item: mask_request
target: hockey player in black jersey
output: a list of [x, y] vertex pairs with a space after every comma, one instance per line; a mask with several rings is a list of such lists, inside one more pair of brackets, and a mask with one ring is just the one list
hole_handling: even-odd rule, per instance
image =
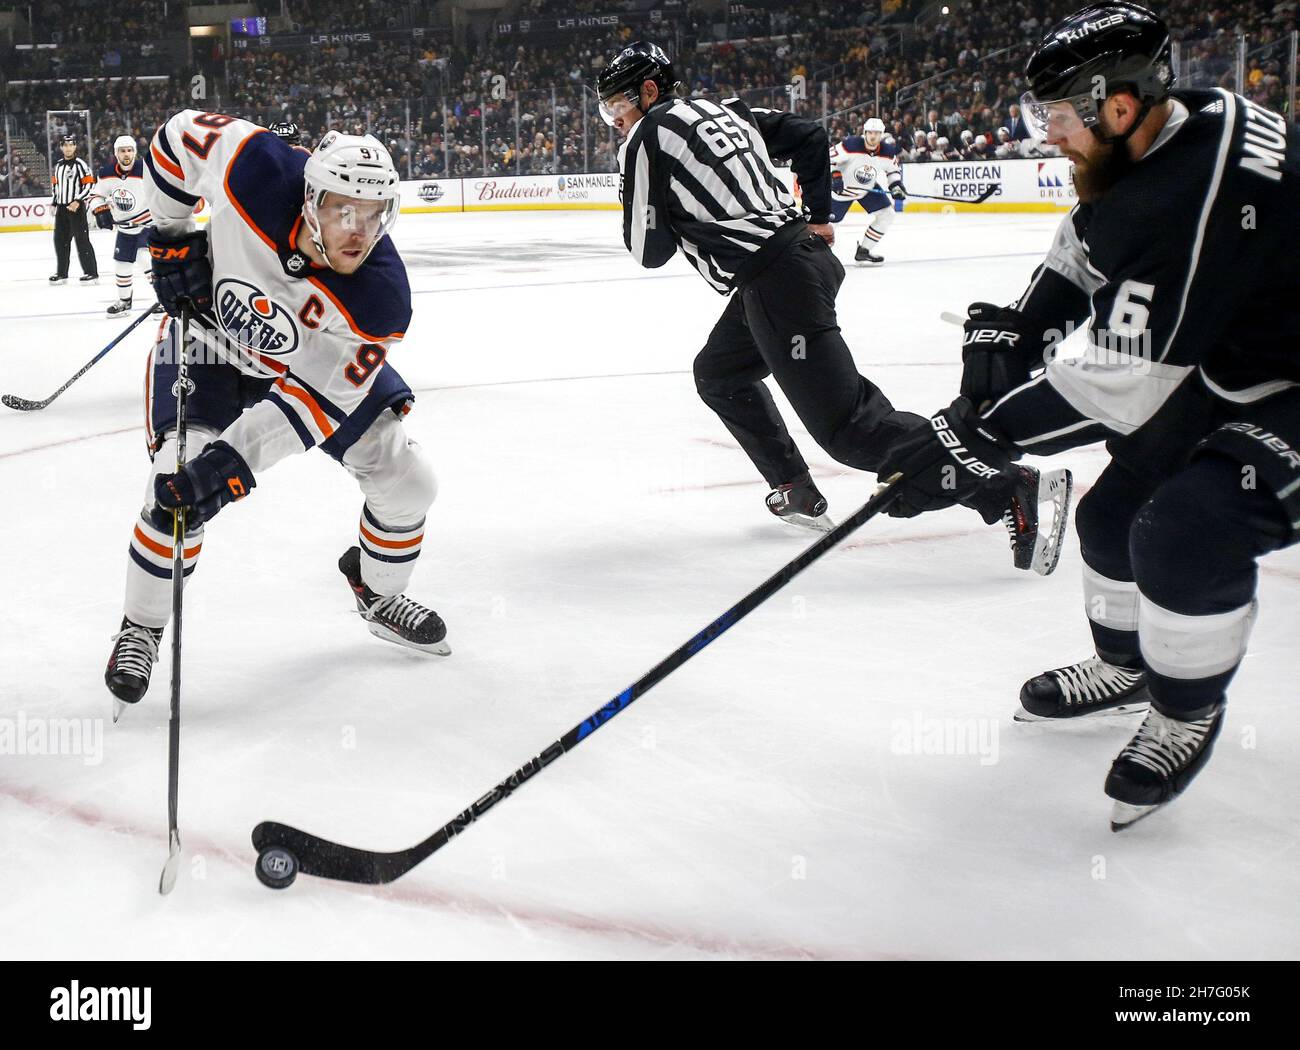
[[[675, 97], [678, 80], [664, 51], [656, 45], [639, 41], [620, 51], [596, 79], [603, 117], [626, 138], [620, 150], [625, 245], [643, 267], [661, 267], [680, 249], [709, 285], [731, 299], [693, 365], [697, 389], [771, 486], [766, 506], [782, 520], [824, 531], [831, 527], [826, 504], [762, 380], [772, 375], [817, 443], [838, 461], [859, 469], [877, 472], [887, 448], [922, 417], [896, 410], [882, 391], [859, 373], [836, 321], [835, 298], [846, 273], [832, 252], [829, 140], [822, 126], [788, 113], [748, 108], [742, 101]], [[1054, 568], [1064, 525], [1069, 482], [1064, 472], [1043, 475], [1031, 468], [1018, 468], [988, 491], [971, 493], [971, 504], [990, 524], [1002, 519], [1011, 533], [1015, 564], [1045, 574]], [[772, 165], [774, 160], [788, 160], [804, 191], [802, 211]], [[1038, 504], [1053, 501], [1052, 527], [1039, 529]]]
[[[1104, 439], [1112, 460], [1077, 508], [1085, 597], [1097, 655], [1030, 680], [1021, 692], [1022, 718], [1062, 718], [1150, 702], [1144, 723], [1112, 764], [1104, 789], [1115, 802], [1111, 828], [1120, 830], [1176, 797], [1204, 765], [1223, 722], [1226, 689], [1243, 657], [1254, 616], [1258, 557], [1295, 543], [1300, 522], [1300, 264], [1295, 235], [1300, 206], [1300, 154], [1295, 125], [1228, 90], [1173, 91], [1168, 29], [1154, 13], [1129, 3], [1099, 3], [1078, 11], [1053, 28], [1029, 60], [1023, 110], [1036, 135], [1072, 159], [1080, 203], [1062, 223], [1047, 257], [1018, 301], [1006, 309], [983, 303], [971, 307], [961, 397], [893, 448], [880, 469], [906, 475], [894, 513], [907, 514], [950, 504], [959, 492], [1005, 472], [1022, 452], [1051, 453]], [[1069, 360], [1054, 353], [1060, 334], [1086, 322], [1088, 338], [1084, 356]], [[943, 489], [944, 467], [964, 478], [956, 491]]]

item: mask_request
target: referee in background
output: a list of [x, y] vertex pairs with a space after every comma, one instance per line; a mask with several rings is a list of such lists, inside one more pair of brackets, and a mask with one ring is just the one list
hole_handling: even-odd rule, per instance
[[[703, 401], [716, 413], [771, 487], [766, 507], [782, 521], [826, 532], [832, 527], [826, 504], [763, 381], [771, 374], [816, 442], [838, 462], [876, 474], [890, 446], [924, 418], [895, 408], [883, 392], [859, 372], [838, 325], [835, 301], [846, 272], [832, 251], [829, 139], [820, 124], [788, 113], [748, 107], [736, 98], [722, 102], [675, 96], [679, 83], [666, 53], [656, 44], [638, 41], [621, 50], [596, 77], [601, 116], [625, 137], [619, 155], [625, 244], [640, 266], [662, 267], [679, 248], [712, 289], [731, 298], [693, 365], [696, 387]], [[1045, 548], [1038, 532], [1039, 471], [1018, 466], [1014, 476], [984, 487], [963, 502], [992, 524], [1001, 519], [1009, 530], [1016, 567], [1051, 572], [1039, 554]], [[801, 211], [772, 163], [788, 160], [804, 191]], [[1057, 546], [1066, 518], [1062, 512], [1053, 533]]]
[[[820, 125], [788, 113], [750, 108], [734, 98], [722, 103], [673, 95], [679, 83], [665, 52], [654, 43], [638, 42], [620, 51], [596, 79], [602, 117], [626, 137], [620, 152], [625, 245], [642, 267], [662, 267], [679, 248], [712, 289], [731, 298], [693, 366], [697, 388], [772, 488], [766, 506], [783, 521], [824, 531], [832, 527], [822, 498], [763, 381], [771, 374], [817, 443], [837, 460], [855, 468], [874, 471], [890, 445], [921, 418], [896, 409], [880, 389], [859, 373], [836, 321], [835, 298], [846, 273], [832, 252], [829, 140]], [[775, 171], [773, 161], [789, 161], [804, 190], [805, 215]]]
[[97, 262], [89, 235], [87, 216], [87, 202], [96, 179], [86, 161], [76, 156], [77, 140], [73, 135], [65, 135], [60, 142], [62, 157], [55, 163], [51, 178], [55, 219], [54, 237], [57, 271], [49, 280], [50, 285], [64, 284], [68, 277], [71, 242], [75, 236], [80, 265], [83, 271], [80, 281], [84, 283], [98, 282]]

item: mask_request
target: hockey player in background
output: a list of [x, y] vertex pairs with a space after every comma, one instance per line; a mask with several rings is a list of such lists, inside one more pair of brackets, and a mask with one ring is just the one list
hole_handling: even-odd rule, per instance
[[878, 246], [895, 218], [895, 202], [906, 198], [895, 145], [884, 141], [885, 129], [880, 118], [870, 118], [865, 122], [862, 136], [849, 136], [830, 148], [832, 172], [832, 204], [830, 222], [839, 223], [856, 202], [872, 217], [856, 248], [854, 262], [862, 266], [880, 266], [885, 259], [871, 250]]
[[[146, 378], [146, 434], [153, 465], [130, 544], [124, 617], [105, 672], [108, 686], [119, 702], [134, 703], [144, 696], [170, 609], [173, 511], [186, 507], [185, 577], [194, 571], [207, 522], [227, 504], [247, 496], [277, 461], [316, 446], [340, 463], [363, 491], [357, 542], [338, 562], [371, 634], [425, 652], [446, 655], [445, 626], [437, 614], [403, 595], [421, 551], [425, 515], [435, 496], [434, 474], [419, 445], [407, 437], [401, 421], [414, 396], [386, 357], [407, 330], [412, 308], [405, 268], [388, 234], [399, 212], [398, 178], [388, 153], [376, 139], [329, 132], [308, 156], [257, 125], [224, 115], [185, 110], [160, 126], [145, 157], [145, 194], [155, 225], [150, 240], [155, 292], [172, 320], [187, 301], [195, 311], [188, 354], [188, 449], [199, 450], [177, 474], [174, 428], [180, 321], [165, 322]], [[195, 231], [191, 214], [201, 195], [212, 205], [208, 231]]]
[[[596, 79], [602, 116], [625, 137], [619, 153], [625, 246], [644, 267], [663, 266], [680, 248], [710, 287], [730, 300], [693, 365], [698, 393], [723, 422], [771, 487], [767, 508], [783, 521], [824, 531], [832, 527], [826, 506], [763, 381], [771, 374], [819, 445], [838, 461], [858, 469], [877, 472], [888, 448], [922, 417], [896, 410], [882, 391], [859, 373], [837, 323], [834, 300], [846, 273], [832, 251], [829, 140], [820, 124], [786, 113], [750, 108], [736, 98], [720, 103], [674, 96], [678, 82], [667, 55], [656, 45], [639, 41], [620, 51]], [[1020, 468], [987, 489], [972, 493], [970, 504], [990, 524], [1002, 520], [1010, 532], [1016, 566], [1045, 573], [1052, 570], [1065, 524], [1068, 480], [1064, 471], [1045, 476], [1031, 468]], [[803, 188], [803, 211], [774, 168], [773, 159], [788, 159]], [[1056, 511], [1051, 528], [1038, 529], [1038, 503], [1051, 500]]]
[[[891, 451], [881, 471], [902, 470], [906, 480], [893, 513], [911, 514], [952, 503], [953, 492], [940, 487], [945, 466], [971, 483], [1006, 471], [1021, 452], [1051, 453], [1104, 439], [1112, 460], [1078, 507], [1077, 524], [1084, 564], [1084, 597], [1096, 655], [1029, 680], [1021, 691], [1022, 719], [1064, 719], [1150, 703], [1144, 722], [1113, 763], [1104, 788], [1114, 803], [1111, 828], [1118, 831], [1177, 797], [1204, 766], [1223, 724], [1226, 690], [1244, 655], [1256, 612], [1257, 558], [1297, 542], [1300, 510], [1300, 260], [1295, 241], [1300, 154], [1295, 125], [1226, 89], [1172, 92], [1169, 32], [1157, 15], [1131, 3], [1097, 3], [1054, 26], [1028, 61], [1024, 112], [1037, 137], [1072, 159], [1080, 204], [1063, 220], [1048, 256], [1013, 306], [973, 305], [968, 319], [961, 397]], [[1062, 333], [1086, 322], [1089, 345], [1082, 357], [1066, 359], [1053, 352]]]
[[136, 141], [129, 135], [121, 135], [114, 142], [114, 160], [103, 165], [92, 194], [94, 217], [100, 229], [116, 230], [114, 256], [117, 300], [107, 308], [107, 317], [118, 317], [130, 311], [132, 306], [135, 262], [140, 248], [146, 239], [143, 233], [150, 224], [150, 212], [145, 200], [143, 175], [144, 171], [143, 161], [138, 158]]
[[303, 146], [301, 133], [298, 125], [290, 121], [281, 121], [270, 124], [268, 130], [291, 146], [306, 153], [312, 152]]

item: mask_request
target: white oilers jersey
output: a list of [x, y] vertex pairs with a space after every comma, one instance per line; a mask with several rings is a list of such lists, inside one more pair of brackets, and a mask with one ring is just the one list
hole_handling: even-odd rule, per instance
[[[833, 196], [840, 201], [861, 199], [869, 191], [876, 188], [885, 191], [903, 180], [897, 160], [880, 152], [867, 152], [860, 139], [852, 139], [833, 145], [830, 150], [833, 186]], [[860, 149], [852, 149], [853, 144], [860, 144]]]
[[91, 195], [96, 207], [107, 205], [118, 232], [136, 233], [150, 224], [151, 214], [147, 203], [143, 160], [138, 157], [130, 169], [123, 169], [114, 159], [102, 167]]
[[179, 235], [193, 228], [192, 212], [202, 196], [212, 206], [207, 238], [213, 271], [213, 308], [196, 321], [200, 336], [214, 354], [249, 375], [275, 380], [269, 391], [220, 436], [242, 453], [255, 473], [291, 453], [332, 441], [337, 445], [373, 419], [377, 397], [401, 377], [384, 376], [386, 353], [405, 333], [412, 313], [406, 270], [389, 237], [383, 237], [357, 272], [348, 277], [314, 264], [296, 247], [302, 227], [305, 154], [250, 121], [188, 109], [171, 117], [155, 134], [145, 159], [145, 180], [154, 223], [164, 234]]
[[844, 201], [859, 200], [878, 185], [878, 173], [876, 168], [869, 159], [860, 155], [839, 152], [839, 146], [833, 146], [831, 150], [832, 196], [835, 200]]

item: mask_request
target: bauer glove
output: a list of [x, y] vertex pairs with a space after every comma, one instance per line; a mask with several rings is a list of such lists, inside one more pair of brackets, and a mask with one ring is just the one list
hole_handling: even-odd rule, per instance
[[900, 494], [889, 506], [887, 513], [894, 517], [912, 517], [924, 512], [945, 508], [966, 499], [983, 485], [1000, 481], [1012, 473], [1012, 457], [1019, 454], [1017, 448], [987, 427], [966, 398], [958, 397], [951, 405], [906, 433], [890, 447], [878, 469], [878, 475], [882, 480], [899, 471], [903, 476], [895, 485]]

